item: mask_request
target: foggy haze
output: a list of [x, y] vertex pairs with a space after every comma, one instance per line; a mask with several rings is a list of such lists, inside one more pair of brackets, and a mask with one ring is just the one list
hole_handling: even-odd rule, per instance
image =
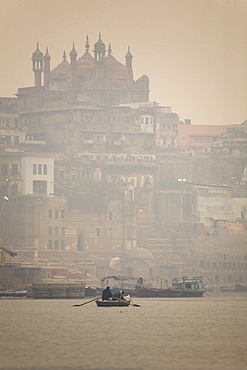
[[246, 119], [247, 77], [246, 71], [247, 61], [247, 48], [246, 44], [247, 24], [246, 20], [247, 2], [240, 0], [152, 0], [148, 1], [136, 0], [103, 0], [99, 1], [91, 0], [0, 0], [1, 21], [0, 28], [0, 44], [1, 48], [0, 63], [1, 76], [0, 83], [0, 96], [14, 96], [19, 87], [34, 86], [33, 75], [31, 68], [31, 56], [38, 41], [42, 53], [48, 46], [51, 59], [51, 69], [61, 63], [64, 50], [68, 55], [74, 41], [79, 57], [84, 53], [86, 35], [89, 35], [90, 51], [91, 51], [100, 31], [106, 45], [111, 44], [113, 57], [123, 63], [129, 45], [133, 56], [134, 80], [145, 74], [150, 78], [150, 99], [166, 106], [171, 106], [181, 119], [190, 118], [194, 124], [240, 124]]

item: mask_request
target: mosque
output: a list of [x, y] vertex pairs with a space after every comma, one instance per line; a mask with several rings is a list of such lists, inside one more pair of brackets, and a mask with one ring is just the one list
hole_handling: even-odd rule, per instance
[[101, 38], [101, 34], [99, 34], [99, 39], [94, 45], [93, 56], [90, 52], [89, 36], [86, 37], [85, 52], [79, 59], [74, 43], [69, 55], [71, 61], [67, 61], [66, 53], [63, 54], [63, 60], [58, 66], [51, 70], [51, 59], [47, 47], [45, 55], [41, 52], [37, 42], [37, 48], [32, 55], [32, 61], [35, 83], [35, 87], [41, 87], [43, 82], [44, 87], [51, 90], [64, 90], [70, 92], [70, 98], [80, 95], [80, 100], [87, 102], [92, 102], [98, 105], [113, 105], [137, 102], [144, 102], [149, 101], [149, 79], [145, 74], [135, 81], [133, 77], [132, 61], [133, 57], [129, 47], [125, 56], [126, 64], [120, 63], [112, 54], [112, 49], [110, 43], [107, 51], [104, 43]]

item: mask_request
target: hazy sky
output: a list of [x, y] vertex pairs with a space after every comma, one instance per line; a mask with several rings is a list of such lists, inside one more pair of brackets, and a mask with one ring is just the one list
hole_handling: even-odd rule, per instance
[[113, 56], [125, 64], [125, 56], [129, 44], [133, 55], [134, 80], [145, 74], [150, 77], [150, 100], [156, 101], [165, 106], [171, 106], [181, 119], [190, 118], [194, 124], [240, 124], [247, 118], [247, 0], [0, 0], [0, 96], [13, 96], [19, 87], [34, 86], [34, 80], [31, 64], [31, 56], [38, 40], [42, 53], [48, 45], [51, 61], [51, 68], [57, 66], [62, 60], [62, 56], [64, 49], [68, 57], [74, 41], [79, 58], [85, 51], [85, 38], [88, 33], [91, 52], [100, 32], [106, 47], [111, 43]]

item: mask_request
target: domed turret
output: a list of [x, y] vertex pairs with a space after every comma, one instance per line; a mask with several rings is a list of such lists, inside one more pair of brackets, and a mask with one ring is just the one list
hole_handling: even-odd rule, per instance
[[101, 34], [99, 32], [99, 39], [94, 45], [94, 55], [95, 61], [97, 64], [105, 62], [104, 61], [106, 51], [105, 46], [106, 45], [102, 42], [101, 38]]
[[71, 59], [76, 59], [77, 55], [78, 55], [75, 49], [74, 43], [73, 42], [73, 46], [71, 51], [69, 55], [70, 55]]
[[39, 49], [39, 44], [37, 41], [37, 48], [32, 55], [32, 64], [33, 68], [32, 69], [34, 73], [35, 77], [35, 86], [41, 86], [41, 75], [43, 71], [43, 54]]
[[42, 59], [43, 61], [43, 54], [39, 49], [39, 42], [37, 42], [37, 47], [35, 51], [33, 52], [32, 56], [32, 60], [35, 59], [35, 60], [40, 59], [40, 60]]

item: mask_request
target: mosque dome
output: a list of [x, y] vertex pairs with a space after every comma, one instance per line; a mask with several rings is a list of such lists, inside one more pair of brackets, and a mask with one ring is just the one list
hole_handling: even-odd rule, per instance
[[70, 74], [70, 64], [67, 62], [65, 53], [64, 51], [63, 60], [57, 67], [55, 67], [51, 72], [50, 77], [51, 79], [56, 78], [66, 79]]
[[129, 77], [129, 75], [128, 68], [117, 60], [116, 58], [111, 55], [109, 55], [105, 58], [104, 71], [104, 76], [107, 78], [113, 78], [128, 79]]
[[90, 53], [89, 52], [85, 52], [83, 56], [77, 60], [77, 75], [90, 76], [92, 76], [95, 72], [96, 68], [95, 64], [94, 59]]
[[153, 255], [148, 249], [142, 248], [133, 248], [129, 250], [127, 250], [125, 256], [126, 260], [148, 260], [152, 261], [154, 260], [154, 256]]

